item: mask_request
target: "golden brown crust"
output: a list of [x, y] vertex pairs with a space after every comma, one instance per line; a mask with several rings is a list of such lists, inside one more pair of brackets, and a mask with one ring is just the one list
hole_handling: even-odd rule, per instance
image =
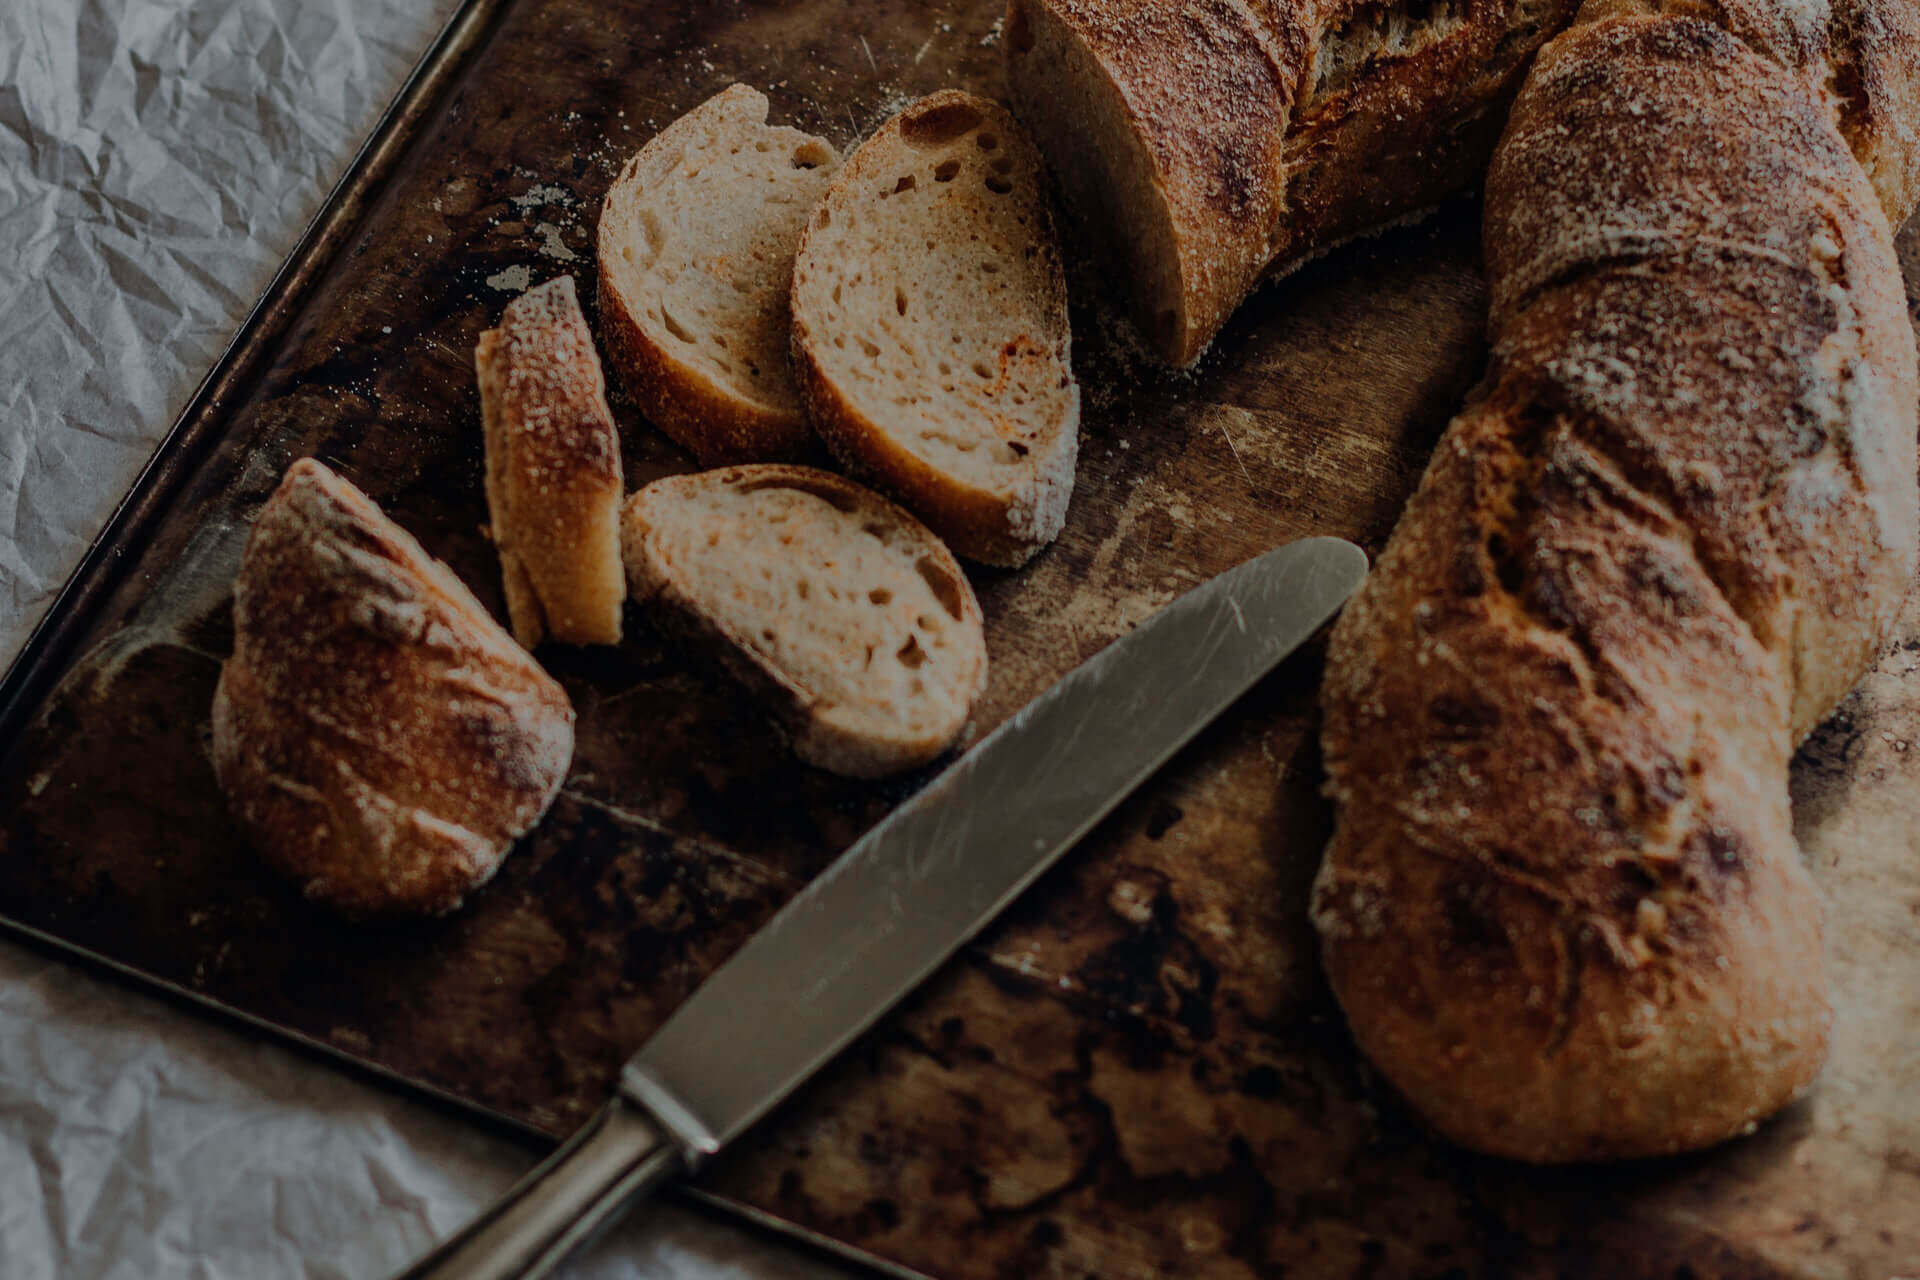
[[618, 543], [619, 505], [624, 493], [618, 433], [606, 401], [600, 364], [570, 276], [561, 276], [507, 305], [499, 327], [482, 333], [475, 352], [486, 445], [486, 486], [493, 540], [500, 555], [511, 622], [517, 640], [529, 650], [548, 637], [569, 644], [618, 644], [625, 588]]
[[1692, 17], [1719, 28], [1797, 77], [1837, 115], [1840, 131], [1870, 180], [1891, 224], [1898, 228], [1920, 201], [1920, 5], [1911, 0], [1828, 0], [1824, 3], [1785, 4], [1775, 0], [1587, 0], [1580, 13], [1582, 23], [1609, 17], [1646, 16]]
[[1273, 0], [1011, 0], [1006, 42], [1016, 109], [1038, 138], [1073, 210], [1127, 265], [1135, 314], [1152, 347], [1171, 364], [1191, 364], [1258, 281], [1342, 241], [1429, 207], [1476, 180], [1498, 134], [1505, 107], [1536, 49], [1571, 18], [1575, 0], [1461, 0], [1458, 4], [1278, 3]]
[[235, 589], [235, 646], [217, 687], [213, 709], [213, 760], [233, 814], [263, 857], [299, 884], [306, 896], [356, 915], [446, 912], [494, 873], [510, 844], [544, 814], [565, 775], [572, 749], [573, 712], [564, 693], [491, 618], [459, 581], [354, 487], [309, 458], [295, 463], [255, 521]]
[[1619, 1158], [1683, 1151], [1730, 1137], [1787, 1102], [1819, 1069], [1829, 1025], [1817, 904], [1794, 841], [1785, 780], [1794, 744], [1856, 680], [1886, 636], [1915, 564], [1915, 353], [1890, 232], [1869, 180], [1808, 83], [1719, 28], [1693, 19], [1611, 17], [1578, 27], [1548, 46], [1521, 95], [1488, 182], [1487, 247], [1494, 297], [1494, 363], [1481, 393], [1449, 430], [1378, 566], [1335, 630], [1323, 698], [1329, 787], [1340, 813], [1314, 899], [1329, 975], [1363, 1049], [1426, 1118], [1459, 1143], [1531, 1161]]

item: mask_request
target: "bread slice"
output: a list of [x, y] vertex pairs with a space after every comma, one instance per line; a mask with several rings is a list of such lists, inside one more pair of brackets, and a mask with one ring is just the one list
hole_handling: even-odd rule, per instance
[[564, 692], [495, 621], [458, 579], [355, 487], [310, 458], [295, 463], [254, 522], [235, 587], [234, 648], [217, 685], [212, 712], [214, 771], [237, 820], [264, 858], [298, 883], [307, 897], [358, 915], [445, 912], [494, 874], [513, 841], [540, 820], [556, 794], [572, 757], [574, 714]]
[[841, 160], [831, 144], [795, 129], [767, 125], [768, 101], [760, 92], [736, 83], [674, 122], [629, 160], [604, 199], [599, 224], [599, 314], [604, 340], [621, 383], [651, 421], [707, 465], [797, 458], [813, 441], [788, 367], [788, 300], [794, 253], [803, 224]]
[[482, 333], [475, 354], [485, 433], [486, 487], [493, 539], [500, 555], [510, 619], [516, 639], [529, 650], [547, 637], [569, 644], [617, 644], [625, 591], [619, 548], [619, 510], [624, 491], [618, 434], [608, 408], [600, 364], [570, 276], [562, 276], [524, 294], [505, 308], [500, 327]]
[[969, 584], [947, 548], [906, 512], [843, 477], [803, 466], [758, 465], [666, 478], [635, 492], [625, 507], [623, 545], [633, 595], [699, 654], [710, 655], [770, 705], [802, 760], [855, 778], [882, 776], [926, 763], [955, 740], [985, 684], [987, 664], [981, 611]]
[[960, 554], [988, 563], [1018, 566], [1058, 535], [1075, 476], [1080, 399], [1070, 364], [1066, 292], [1038, 152], [1005, 109], [959, 91], [942, 91], [916, 102], [888, 121], [848, 159], [809, 222], [796, 261], [793, 292], [794, 367], [816, 429], [841, 462], [909, 507]]

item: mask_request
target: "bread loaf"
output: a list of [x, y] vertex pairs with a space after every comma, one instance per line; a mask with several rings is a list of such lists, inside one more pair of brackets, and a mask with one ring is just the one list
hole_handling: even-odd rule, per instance
[[1117, 263], [1138, 325], [1154, 351], [1175, 366], [1195, 361], [1251, 289], [1335, 244], [1425, 210], [1479, 180], [1513, 92], [1537, 48], [1572, 18], [1572, 0], [1011, 0], [1004, 39], [1016, 112], [1037, 138], [1075, 218]]
[[924, 764], [951, 745], [986, 682], [986, 655], [981, 612], [968, 582], [946, 548], [906, 512], [831, 472], [764, 464], [662, 479], [632, 495], [625, 514], [625, 550], [634, 596], [696, 655], [714, 659], [769, 705], [803, 760], [858, 778], [878, 776]]
[[529, 650], [549, 637], [570, 644], [618, 644], [625, 591], [619, 548], [619, 507], [624, 494], [619, 438], [606, 401], [601, 367], [570, 276], [562, 276], [522, 295], [506, 307], [499, 327], [483, 332], [474, 352], [482, 406], [491, 535], [500, 557], [510, 619], [516, 639]]
[[1066, 294], [1039, 155], [1003, 107], [966, 94], [947, 90], [917, 101], [888, 121], [849, 158], [806, 226], [794, 271], [792, 337], [796, 372], [816, 430], [842, 464], [910, 508], [961, 555], [993, 564], [1019, 565], [1056, 537], [1064, 522], [1078, 454], [1079, 388], [1072, 376]]
[[1362, 1049], [1429, 1122], [1463, 1145], [1537, 1162], [1644, 1156], [1692, 1149], [1739, 1133], [1804, 1089], [1822, 1062], [1829, 1027], [1818, 903], [1795, 843], [1786, 779], [1794, 747], [1856, 681], [1887, 636], [1914, 570], [1920, 499], [1915, 487], [1915, 347], [1883, 197], [1903, 217], [1912, 199], [1911, 65], [1900, 73], [1850, 42], [1862, 31], [1913, 31], [1912, 0], [1873, 0], [1845, 11], [1781, 4], [1647, 6], [1603, 0], [1542, 53], [1518, 99], [1488, 180], [1484, 238], [1493, 296], [1491, 369], [1472, 402], [1448, 430], [1377, 567], [1334, 631], [1324, 692], [1325, 758], [1339, 818], [1313, 898], [1328, 973]]
[[235, 588], [233, 654], [222, 670], [212, 710], [214, 767], [234, 816], [264, 858], [294, 880], [308, 897], [356, 915], [446, 912], [494, 874], [512, 841], [537, 823], [557, 793], [573, 752], [573, 711], [564, 693], [487, 613], [455, 576], [353, 486], [310, 458], [295, 463], [255, 519]]
[[611, 360], [624, 387], [651, 421], [707, 465], [797, 458], [813, 440], [789, 368], [789, 289], [800, 230], [839, 165], [839, 155], [826, 140], [767, 123], [769, 101], [758, 91], [736, 83], [669, 125], [626, 164], [603, 201], [598, 230], [599, 316]]

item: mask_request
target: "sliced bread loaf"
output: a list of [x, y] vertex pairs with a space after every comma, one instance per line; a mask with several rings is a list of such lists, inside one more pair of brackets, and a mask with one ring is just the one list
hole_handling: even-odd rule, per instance
[[999, 105], [954, 90], [920, 99], [884, 124], [842, 167], [801, 238], [793, 282], [793, 366], [817, 431], [844, 465], [901, 500], [963, 556], [999, 565], [1019, 565], [1059, 534], [1074, 481], [1080, 394], [1071, 372], [1066, 291], [1037, 149]]
[[708, 465], [798, 457], [813, 439], [790, 374], [788, 300], [794, 253], [803, 224], [840, 164], [831, 144], [792, 128], [769, 126], [766, 96], [736, 83], [668, 126], [628, 162], [604, 199], [598, 228], [599, 316], [610, 359], [623, 386], [653, 423]]
[[880, 776], [920, 765], [938, 755], [959, 733], [985, 684], [987, 663], [981, 612], [969, 584], [946, 547], [905, 511], [840, 476], [806, 467], [761, 464], [665, 478], [631, 496], [623, 520], [623, 548], [632, 591], [669, 633], [676, 633], [700, 654], [713, 656], [771, 707], [802, 760], [856, 778]]
[[486, 487], [493, 539], [500, 555], [510, 619], [516, 639], [529, 650], [548, 637], [569, 644], [614, 644], [620, 640], [624, 586], [619, 547], [619, 510], [624, 491], [618, 434], [607, 405], [601, 368], [571, 277], [563, 276], [524, 294], [505, 308], [499, 328], [482, 333], [475, 354], [485, 433]]

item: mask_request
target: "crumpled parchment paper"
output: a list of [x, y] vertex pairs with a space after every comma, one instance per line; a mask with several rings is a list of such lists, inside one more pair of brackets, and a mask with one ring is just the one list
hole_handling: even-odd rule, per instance
[[[0, 4], [0, 453], [0, 669], [10, 661], [447, 14], [454, 0], [7, 0]], [[185, 1277], [249, 1280], [387, 1276], [466, 1220], [534, 1163], [536, 1152], [288, 1049], [96, 977], [64, 960], [0, 941], [0, 1278]], [[821, 1280], [842, 1270], [687, 1209], [653, 1205], [612, 1235], [569, 1274], [632, 1280]]]

